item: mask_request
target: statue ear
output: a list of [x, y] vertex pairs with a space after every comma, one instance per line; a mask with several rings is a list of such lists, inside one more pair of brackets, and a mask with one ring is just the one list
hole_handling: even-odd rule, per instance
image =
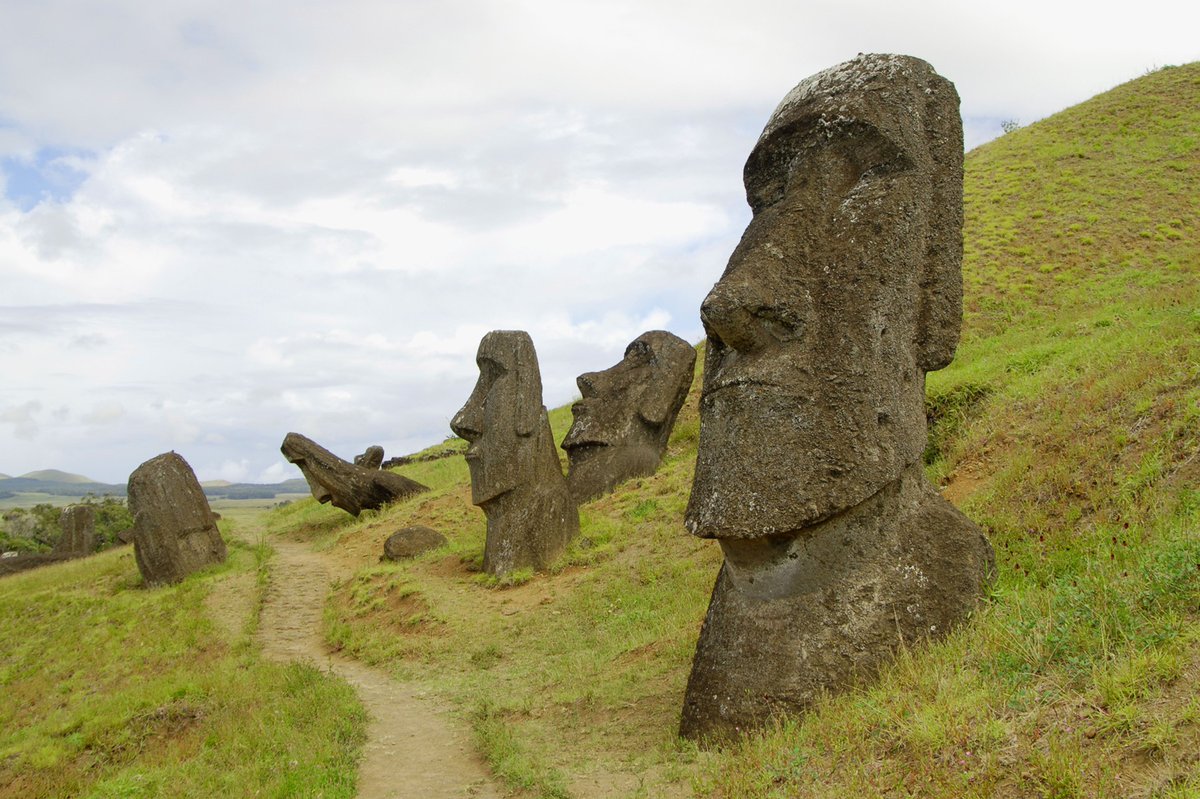
[[664, 423], [669, 415], [674, 397], [668, 395], [668, 390], [674, 387], [664, 380], [653, 386], [643, 394], [638, 411], [640, 417], [652, 425], [660, 425]]
[[519, 330], [515, 336], [514, 356], [516, 389], [516, 432], [521, 436], [529, 436], [537, 431], [542, 418], [542, 387], [539, 368], [535, 349], [529, 334]]
[[920, 302], [918, 324], [919, 365], [925, 372], [945, 368], [952, 360], [960, 336], [962, 316], [963, 140], [958, 95], [952, 83], [934, 73], [928, 81], [924, 118], [926, 141], [932, 161], [930, 193], [931, 211], [928, 221], [925, 258], [920, 279]]
[[696, 350], [684, 340], [670, 334], [661, 335], [657, 344], [659, 351], [657, 358], [658, 368], [649, 388], [641, 398], [638, 413], [647, 423], [661, 426], [682, 405], [693, 380], [696, 356]]

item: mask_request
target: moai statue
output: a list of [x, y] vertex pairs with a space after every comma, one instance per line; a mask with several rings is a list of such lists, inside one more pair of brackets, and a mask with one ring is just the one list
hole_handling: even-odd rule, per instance
[[95, 550], [96, 541], [95, 528], [95, 511], [91, 505], [77, 504], [65, 507], [60, 516], [61, 535], [52, 550], [57, 554], [66, 554], [78, 557], [89, 555]]
[[607, 370], [582, 374], [576, 381], [583, 398], [572, 406], [574, 421], [562, 444], [569, 458], [568, 483], [576, 502], [584, 502], [612, 491], [617, 484], [629, 478], [653, 474], [660, 462], [678, 414], [693, 380], [696, 354], [694, 348], [682, 339], [666, 331], [652, 331], [643, 334], [629, 344], [621, 361]]
[[465, 455], [471, 475], [472, 500], [488, 517], [483, 570], [496, 577], [524, 568], [544, 569], [562, 553], [579, 528], [577, 507], [571, 499], [561, 468], [542, 398], [542, 388], [536, 353], [530, 336], [524, 331], [491, 331], [482, 338], [476, 359], [481, 374], [470, 398], [450, 423], [454, 433], [470, 443]]
[[691, 534], [718, 540], [725, 555], [696, 650], [679, 729], [683, 736], [717, 741], [762, 724], [774, 713], [804, 711], [825, 691], [836, 691], [872, 676], [902, 643], [941, 636], [972, 611], [995, 565], [992, 548], [978, 527], [942, 498], [923, 476], [925, 372], [945, 367], [953, 357], [961, 325], [962, 137], [956, 90], [925, 62], [908, 56], [866, 55], [817, 74], [796, 86], [775, 110], [747, 161], [744, 178], [753, 218], [700, 312], [708, 333], [698, 461], [685, 521]]
[[140, 465], [129, 477], [127, 489], [129, 508], [134, 520], [133, 532], [136, 563], [145, 582], [150, 585], [178, 582], [191, 573], [211, 564], [224, 562], [226, 549], [201, 486], [187, 462], [175, 452], [168, 452], [155, 457]]
[[[357, 517], [365, 509], [377, 509], [386, 504], [429, 490], [426, 486], [408, 478], [377, 468], [366, 468], [343, 460], [306, 437], [289, 431], [280, 447], [287, 460], [300, 468], [310, 488], [312, 496], [323, 504], [328, 503]], [[382, 449], [379, 454], [382, 461]]]
[[353, 464], [366, 469], [381, 469], [384, 458], [384, 448], [378, 445], [371, 445], [361, 454], [354, 457]]

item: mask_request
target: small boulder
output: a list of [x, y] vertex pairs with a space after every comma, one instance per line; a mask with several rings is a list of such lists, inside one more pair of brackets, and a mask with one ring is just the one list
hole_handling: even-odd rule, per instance
[[410, 526], [402, 529], [393, 534], [384, 542], [384, 553], [381, 560], [396, 561], [410, 559], [424, 553], [441, 547], [447, 544], [447, 540], [445, 536], [426, 526]]

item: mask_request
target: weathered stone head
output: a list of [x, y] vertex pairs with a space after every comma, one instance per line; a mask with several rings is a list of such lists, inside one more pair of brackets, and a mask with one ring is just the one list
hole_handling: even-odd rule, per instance
[[924, 373], [944, 367], [953, 357], [961, 321], [962, 140], [956, 89], [923, 61], [908, 56], [866, 55], [813, 76], [793, 89], [774, 112], [746, 164], [744, 178], [753, 219], [700, 311], [708, 334], [697, 467], [685, 522], [692, 534], [719, 539], [724, 556], [689, 678], [680, 727], [683, 736], [724, 739], [765, 723], [772, 714], [803, 711], [826, 692], [840, 690], [872, 675], [902, 643], [940, 636], [970, 613], [995, 562], [983, 533], [926, 483], [920, 459], [925, 447]]
[[353, 464], [369, 470], [381, 469], [384, 458], [384, 450], [382, 446], [376, 445], [371, 445], [362, 453], [354, 457]]
[[54, 547], [54, 552], [74, 555], [78, 557], [89, 555], [95, 550], [96, 541], [95, 526], [95, 511], [93, 506], [85, 504], [76, 504], [65, 507], [60, 516], [61, 535]]
[[746, 164], [744, 179], [753, 217], [721, 278], [701, 306], [708, 337], [702, 398], [700, 455], [686, 521], [691, 532], [704, 537], [758, 537], [795, 530], [857, 504], [897, 477], [904, 466], [916, 461], [925, 447], [924, 374], [950, 362], [958, 339], [961, 315], [962, 138], [955, 87], [924, 62], [907, 56], [867, 55], [817, 74], [794, 87], [774, 112]]
[[684, 340], [666, 331], [651, 331], [643, 334], [629, 344], [621, 361], [607, 370], [580, 375], [576, 381], [583, 398], [572, 406], [574, 421], [562, 444], [569, 460], [568, 482], [576, 501], [585, 501], [610, 491], [620, 482], [632, 477], [652, 474], [658, 467], [679, 411], [686, 397], [694, 375], [695, 349]]
[[[330, 504], [357, 517], [363, 510], [380, 508], [384, 505], [429, 490], [426, 486], [408, 478], [376, 467], [369, 468], [347, 462], [303, 435], [291, 432], [286, 435], [281, 447], [282, 454], [301, 469], [313, 497], [323, 504]], [[382, 461], [382, 448], [378, 454]]]
[[530, 336], [523, 331], [491, 331], [481, 339], [476, 358], [480, 375], [471, 396], [451, 421], [451, 429], [470, 444], [466, 452], [472, 483], [472, 502], [481, 506], [518, 486], [530, 483], [536, 476], [537, 450], [543, 426], [548, 427], [546, 412], [542, 404], [542, 387], [536, 353]]
[[226, 549], [203, 491], [189, 464], [176, 452], [167, 452], [144, 462], [129, 477], [127, 491], [129, 509], [134, 521], [134, 537], [135, 559], [144, 581], [150, 585], [178, 582], [194, 571], [225, 560]]
[[523, 567], [545, 568], [558, 556], [578, 530], [578, 513], [568, 494], [542, 399], [542, 388], [536, 353], [530, 336], [522, 331], [491, 331], [482, 338], [476, 359], [481, 374], [470, 397], [450, 423], [455, 434], [470, 442], [465, 454], [471, 476], [472, 500], [489, 518], [484, 560], [485, 572], [499, 576]]

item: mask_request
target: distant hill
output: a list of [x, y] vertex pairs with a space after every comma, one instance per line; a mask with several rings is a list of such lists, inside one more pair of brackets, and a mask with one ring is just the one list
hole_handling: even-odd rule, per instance
[[55, 469], [48, 469], [46, 470], [34, 471], [21, 475], [19, 479], [26, 479], [57, 483], [82, 484], [89, 484], [97, 482], [85, 476], [69, 473]]
[[[54, 496], [81, 497], [88, 494], [124, 497], [126, 493], [126, 484], [103, 484], [83, 477], [82, 482], [57, 479], [40, 479], [26, 476], [0, 480], [0, 498], [21, 494], [46, 494]], [[300, 477], [275, 484], [230, 483], [226, 481], [211, 481], [201, 485], [208, 498], [244, 499], [269, 499], [281, 494], [309, 493], [308, 484]], [[46, 470], [35, 474], [44, 474], [74, 476], [57, 470]]]

